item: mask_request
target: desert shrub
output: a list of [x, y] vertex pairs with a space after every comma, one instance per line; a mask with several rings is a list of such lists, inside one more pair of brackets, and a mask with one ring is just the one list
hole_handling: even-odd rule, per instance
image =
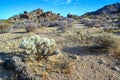
[[24, 26], [25, 22], [23, 21], [19, 21], [18, 23], [17, 21], [13, 27], [14, 28], [24, 28]]
[[99, 34], [96, 34], [93, 39], [93, 42], [95, 46], [100, 46], [104, 48], [114, 47], [118, 47], [116, 46], [120, 45], [120, 37], [116, 35], [109, 33], [103, 33]]
[[70, 37], [70, 41], [71, 40], [75, 42], [79, 42], [81, 44], [88, 44], [92, 43], [93, 38], [95, 34], [102, 33], [104, 31], [101, 29], [94, 28], [91, 28], [87, 29], [82, 29], [78, 31], [76, 31], [68, 37]]
[[1, 23], [0, 26], [0, 33], [5, 33], [10, 32], [11, 28], [11, 24], [5, 23]]
[[33, 21], [35, 20], [22, 20], [17, 22], [16, 22], [14, 26], [12, 27], [14, 28], [18, 28], [16, 29], [22, 28], [24, 28], [22, 29], [29, 27], [27, 26], [32, 27], [38, 28], [36, 27], [41, 26], [41, 25], [36, 22]]
[[10, 19], [4, 19], [6, 20], [1, 20], [0, 22], [4, 23], [13, 24], [14, 24], [14, 21]]
[[61, 30], [59, 31], [64, 32], [69, 28], [73, 26], [74, 19], [68, 18], [59, 18], [57, 24], [58, 22], [57, 27], [58, 25], [58, 30]]
[[67, 22], [69, 23], [73, 23], [74, 21], [74, 19], [70, 18], [66, 18]]
[[89, 21], [83, 24], [86, 26], [90, 27], [94, 27], [94, 26], [96, 22], [92, 20], [90, 21]]
[[90, 43], [93, 36], [91, 36], [93, 35], [88, 32], [90, 31], [84, 32], [80, 31], [82, 32], [78, 32], [71, 36], [73, 40], [74, 38], [74, 41], [77, 41], [83, 44]]
[[68, 74], [72, 74], [75, 69], [75, 62], [70, 61], [72, 62], [68, 61], [66, 62], [64, 62], [62, 67], [61, 67], [64, 71], [64, 73]]
[[32, 36], [28, 38], [23, 38], [22, 43], [21, 41], [20, 48], [22, 48], [26, 50], [24, 51], [28, 54], [38, 54], [42, 56], [43, 55], [50, 55], [52, 52], [55, 46], [55, 40], [53, 39], [43, 38], [39, 37], [41, 36], [36, 35]]
[[58, 21], [58, 25], [57, 23], [58, 29], [56, 29], [62, 31], [60, 32], [65, 32], [65, 30], [67, 26], [66, 27], [67, 23], [66, 21]]
[[101, 27], [103, 26], [103, 25], [102, 21], [95, 19], [81, 19], [80, 22], [86, 26], [89, 27], [98, 27], [96, 28]]
[[40, 26], [43, 26], [48, 27], [51, 22], [49, 19], [50, 18], [44, 18], [46, 19], [40, 18], [39, 17], [38, 23], [42, 25]]
[[53, 21], [49, 23], [48, 27], [54, 27], [58, 25], [58, 22], [57, 21]]
[[37, 28], [37, 26], [33, 23], [29, 23], [31, 24], [27, 24], [25, 27], [26, 31], [28, 32], [32, 32], [36, 30]]
[[33, 26], [30, 25], [26, 27], [26, 31], [28, 32], [32, 32], [35, 31], [36, 28]]
[[119, 60], [120, 60], [120, 46], [118, 46], [114, 48], [109, 48], [109, 50], [108, 50], [110, 54], [110, 56]]

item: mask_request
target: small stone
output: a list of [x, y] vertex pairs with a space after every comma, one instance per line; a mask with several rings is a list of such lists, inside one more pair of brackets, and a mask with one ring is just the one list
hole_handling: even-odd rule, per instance
[[105, 60], [103, 59], [99, 59], [98, 63], [103, 64], [105, 64]]
[[88, 61], [90, 62], [94, 59], [91, 58], [89, 58]]
[[110, 68], [115, 71], [119, 71], [120, 73], [120, 68], [116, 66]]
[[58, 49], [54, 51], [53, 54], [59, 54], [60, 52], [60, 50]]
[[78, 56], [76, 55], [69, 55], [70, 58], [74, 59], [78, 59]]

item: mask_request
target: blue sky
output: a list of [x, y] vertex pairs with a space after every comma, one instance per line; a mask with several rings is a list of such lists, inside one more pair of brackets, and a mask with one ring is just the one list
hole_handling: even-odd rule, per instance
[[20, 14], [21, 13], [26, 10], [27, 11], [31, 11], [36, 9], [39, 8], [43, 9], [45, 11], [53, 11], [55, 13], [59, 13], [64, 16], [65, 16], [69, 13], [79, 15], [85, 14], [83, 13], [87, 12], [94, 11], [108, 4], [112, 4], [115, 3], [120, 2], [120, 0], [0, 0], [0, 19], [6, 19], [14, 15]]

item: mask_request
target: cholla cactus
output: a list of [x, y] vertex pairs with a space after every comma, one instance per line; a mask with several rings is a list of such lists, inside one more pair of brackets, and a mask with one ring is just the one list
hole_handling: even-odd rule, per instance
[[35, 53], [42, 55], [45, 55], [49, 53], [50, 53], [50, 50], [51, 52], [53, 48], [54, 48], [56, 44], [55, 45], [55, 40], [53, 39], [43, 38], [39, 37], [41, 36], [35, 35], [33, 36], [32, 36], [28, 38], [23, 38], [22, 43], [21, 41], [20, 48], [22, 48], [26, 50], [24, 51], [28, 54]]

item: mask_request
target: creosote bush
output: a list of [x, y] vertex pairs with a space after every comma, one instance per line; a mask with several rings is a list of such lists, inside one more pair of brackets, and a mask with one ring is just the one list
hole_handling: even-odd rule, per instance
[[93, 38], [95, 34], [102, 33], [104, 31], [96, 28], [90, 28], [88, 29], [82, 29], [78, 31], [78, 30], [74, 32], [75, 33], [70, 35], [70, 39], [74, 41], [75, 42], [79, 42], [81, 44], [88, 44], [92, 43]]
[[54, 49], [54, 48], [56, 44], [54, 39], [42, 38], [38, 35], [33, 35], [35, 36], [32, 36], [28, 38], [23, 38], [22, 43], [21, 41], [20, 48], [22, 48], [26, 50], [24, 51], [28, 54], [38, 54], [42, 56], [43, 55], [50, 55]]
[[95, 46], [100, 46], [104, 48], [117, 47], [119, 44], [120, 46], [120, 37], [111, 33], [103, 33], [99, 34], [96, 34], [93, 39], [93, 42]]
[[27, 24], [25, 28], [27, 32], [32, 32], [36, 30], [37, 28], [37, 26], [35, 24], [31, 23], [32, 24]]
[[11, 25], [7, 23], [1, 23], [0, 26], [0, 33], [5, 33], [10, 32], [11, 28]]

